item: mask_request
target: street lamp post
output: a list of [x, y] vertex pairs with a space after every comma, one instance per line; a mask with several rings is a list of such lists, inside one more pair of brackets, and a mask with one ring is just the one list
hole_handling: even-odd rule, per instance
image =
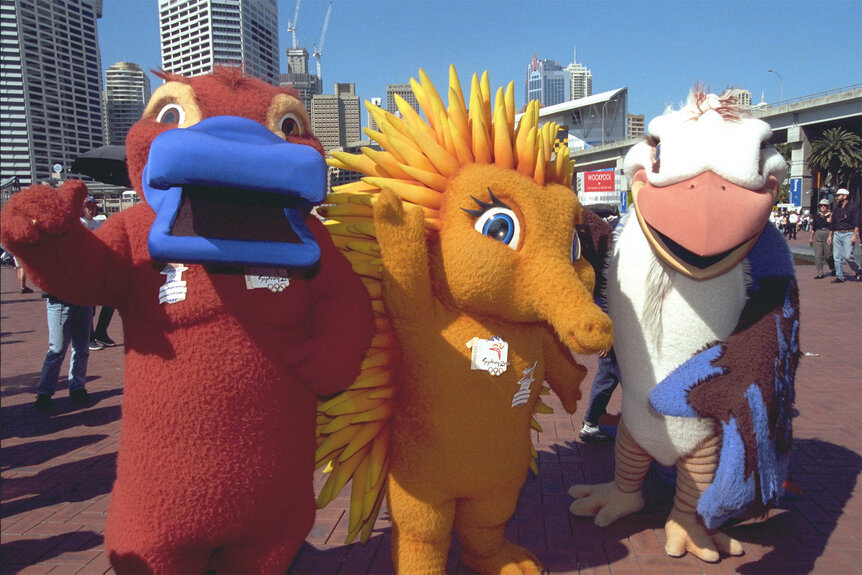
[[783, 100], [783, 79], [780, 74], [776, 71], [769, 68], [768, 72], [776, 74], [776, 75], [779, 79], [780, 83], [780, 92], [779, 105]]

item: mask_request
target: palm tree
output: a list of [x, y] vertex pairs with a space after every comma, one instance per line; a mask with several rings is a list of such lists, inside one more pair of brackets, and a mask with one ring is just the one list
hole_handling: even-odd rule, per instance
[[808, 164], [811, 171], [825, 171], [829, 176], [831, 185], [835, 187], [843, 186], [849, 189], [853, 180], [862, 174], [862, 137], [845, 129], [839, 127], [825, 130], [822, 135], [811, 143], [811, 153], [808, 159]]

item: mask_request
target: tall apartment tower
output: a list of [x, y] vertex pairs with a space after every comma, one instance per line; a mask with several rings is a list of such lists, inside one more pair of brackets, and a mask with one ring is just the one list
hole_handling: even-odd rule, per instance
[[5, 179], [16, 175], [23, 186], [49, 179], [55, 171], [53, 166], [58, 165], [64, 172], [69, 170], [74, 158], [104, 142], [102, 118], [100, 53], [98, 43], [97, 19], [101, 17], [102, 0], [66, 0], [62, 2], [50, 2], [42, 0], [3, 0], [0, 4], [0, 59], [2, 66], [0, 82], [0, 175]]
[[645, 133], [645, 116], [642, 114], [638, 115], [634, 114], [627, 114], [627, 139], [642, 137]]
[[105, 143], [113, 145], [123, 145], [127, 134], [132, 125], [140, 119], [151, 94], [150, 79], [138, 64], [127, 62], [118, 62], [109, 67], [105, 73], [104, 112], [105, 126]]
[[308, 113], [311, 114], [311, 103], [313, 96], [322, 94], [322, 83], [321, 78], [315, 74], [308, 74], [308, 64], [309, 52], [304, 48], [292, 48], [286, 50], [288, 67], [288, 74], [280, 74], [280, 86], [291, 86], [298, 91], [305, 106]]
[[159, 0], [159, 22], [162, 62], [164, 71], [194, 76], [211, 72], [215, 66], [242, 66], [245, 73], [274, 85], [279, 84], [278, 27], [277, 0]]
[[573, 61], [565, 69], [569, 74], [569, 100], [574, 100], [590, 96], [592, 95], [592, 72], [582, 64], [577, 62], [576, 49], [573, 53]]
[[405, 100], [417, 112], [421, 109], [409, 83], [402, 84], [388, 84], [386, 90], [386, 111], [401, 117], [394, 97], [396, 94]]
[[539, 60], [535, 54], [528, 67], [525, 83], [526, 102], [537, 99], [543, 106], [549, 106], [565, 102], [568, 98], [570, 90], [569, 85], [569, 74], [556, 62], [549, 60]]
[[336, 83], [333, 95], [315, 95], [312, 100], [311, 109], [312, 130], [328, 153], [332, 149], [346, 147], [349, 143], [358, 141], [361, 137], [360, 103], [359, 97], [355, 95], [355, 85], [351, 83]]

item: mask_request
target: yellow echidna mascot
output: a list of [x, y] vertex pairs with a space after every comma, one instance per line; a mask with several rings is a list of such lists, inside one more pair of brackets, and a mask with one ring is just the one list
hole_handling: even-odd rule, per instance
[[473, 77], [468, 108], [455, 69], [451, 68], [447, 107], [423, 72], [411, 84], [426, 120], [399, 99], [400, 118], [369, 105], [381, 132], [366, 131], [384, 150], [363, 149], [363, 154], [333, 153], [332, 165], [366, 174], [364, 180], [336, 188], [321, 212], [334, 239], [362, 277], [376, 305], [377, 332], [354, 387], [319, 405], [317, 464], [332, 470], [317, 503], [324, 506], [353, 478], [348, 542], [359, 534], [368, 539], [385, 490], [393, 526], [393, 559], [397, 573], [444, 573], [453, 527], [463, 547], [462, 563], [482, 573], [539, 573], [542, 565], [532, 553], [505, 540], [504, 529], [513, 512], [533, 454], [530, 431], [535, 410], [545, 408], [539, 398], [546, 380], [569, 413], [575, 410], [585, 369], [575, 362], [569, 350], [591, 354], [611, 347], [611, 321], [592, 303], [593, 271], [586, 261], [572, 261], [582, 209], [570, 187], [572, 170], [567, 148], [553, 154], [554, 125], [538, 126], [538, 105], [532, 101], [516, 129], [513, 85], [499, 89], [492, 109], [487, 74]]

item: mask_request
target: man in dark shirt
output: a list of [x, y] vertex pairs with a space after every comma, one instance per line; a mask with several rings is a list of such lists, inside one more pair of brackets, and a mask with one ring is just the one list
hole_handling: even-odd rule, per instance
[[834, 261], [832, 254], [831, 246], [827, 246], [827, 240], [829, 236], [831, 217], [831, 204], [828, 199], [823, 198], [818, 204], [818, 211], [814, 213], [811, 222], [809, 243], [813, 248], [815, 261], [815, 265], [817, 272], [815, 279], [822, 279], [824, 276], [824, 263], [828, 264], [833, 274], [835, 273]]
[[843, 260], [846, 260], [851, 269], [855, 272], [856, 281], [859, 281], [862, 274], [862, 269], [854, 257], [853, 250], [859, 235], [859, 216], [857, 207], [850, 204], [849, 199], [849, 190], [841, 188], [836, 193], [837, 203], [831, 218], [829, 236], [827, 242], [832, 245], [836, 277], [832, 283], [844, 283]]

